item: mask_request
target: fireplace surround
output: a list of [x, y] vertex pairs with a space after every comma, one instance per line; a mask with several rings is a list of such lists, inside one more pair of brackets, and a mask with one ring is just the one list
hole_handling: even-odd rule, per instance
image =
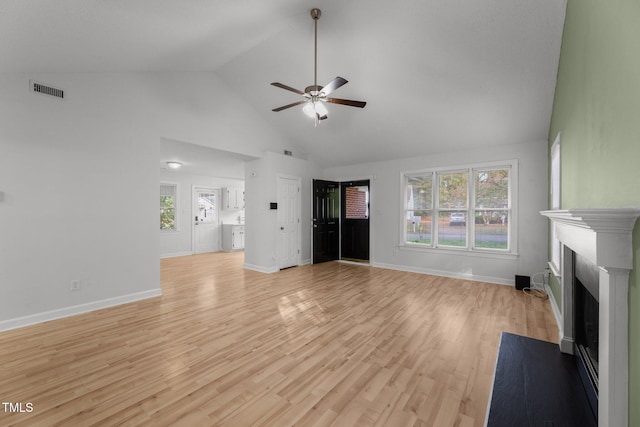
[[610, 208], [553, 210], [539, 212], [551, 220], [557, 236], [562, 245], [560, 272], [558, 278], [562, 286], [562, 296], [561, 307], [554, 307], [558, 318], [560, 348], [562, 352], [573, 354], [575, 343], [574, 312], [574, 252], [597, 266], [599, 277], [599, 298], [598, 387], [599, 391], [598, 408], [598, 426], [628, 426], [628, 296], [629, 274], [633, 266], [632, 234], [635, 223], [640, 214], [640, 208]]

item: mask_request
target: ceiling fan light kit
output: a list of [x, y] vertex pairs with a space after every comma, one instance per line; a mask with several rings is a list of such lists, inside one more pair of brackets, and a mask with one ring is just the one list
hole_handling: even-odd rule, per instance
[[271, 111], [278, 112], [296, 106], [304, 104], [303, 108], [303, 112], [308, 116], [315, 119], [316, 126], [319, 121], [327, 119], [328, 115], [328, 111], [324, 103], [331, 103], [356, 107], [363, 109], [367, 102], [335, 98], [329, 98], [328, 95], [349, 81], [339, 76], [335, 78], [325, 86], [321, 86], [317, 84], [317, 22], [321, 15], [321, 9], [313, 8], [310, 13], [314, 23], [314, 84], [306, 87], [304, 91], [302, 91], [278, 82], [271, 83], [271, 85], [302, 95], [305, 99], [289, 104], [275, 108]]

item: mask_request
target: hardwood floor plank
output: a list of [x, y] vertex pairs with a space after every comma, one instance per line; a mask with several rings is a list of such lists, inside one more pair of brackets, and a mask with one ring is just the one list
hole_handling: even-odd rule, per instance
[[371, 426], [406, 425], [479, 427], [483, 426], [501, 330], [550, 341], [557, 340], [558, 333], [549, 302], [523, 294], [510, 287], [335, 262], [297, 267], [270, 274], [242, 269], [243, 253], [213, 253], [160, 260], [163, 296], [125, 305], [0, 333], [0, 395], [5, 402], [32, 402], [32, 413], [0, 413], [0, 426], [105, 425], [230, 425]]

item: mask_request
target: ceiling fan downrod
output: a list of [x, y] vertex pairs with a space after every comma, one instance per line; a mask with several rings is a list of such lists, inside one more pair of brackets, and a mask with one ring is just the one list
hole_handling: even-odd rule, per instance
[[314, 21], [314, 82], [315, 90], [318, 91], [317, 78], [317, 22], [321, 15], [321, 10], [317, 8], [313, 8], [310, 12], [311, 17]]

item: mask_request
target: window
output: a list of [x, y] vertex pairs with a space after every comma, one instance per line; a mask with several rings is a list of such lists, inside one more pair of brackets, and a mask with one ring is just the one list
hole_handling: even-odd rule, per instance
[[216, 200], [216, 194], [211, 192], [206, 192], [203, 190], [197, 192], [198, 212], [197, 219], [200, 223], [204, 222], [208, 223], [217, 221]]
[[467, 226], [468, 186], [468, 171], [455, 172], [436, 172], [438, 187], [437, 201], [438, 219], [436, 226], [437, 230], [437, 242], [438, 246], [467, 247]]
[[160, 230], [171, 231], [177, 231], [176, 205], [176, 200], [177, 186], [174, 184], [160, 184]]
[[345, 198], [346, 202], [345, 211], [345, 219], [367, 219], [369, 216], [369, 201], [368, 186], [351, 186], [345, 188]]
[[457, 169], [437, 169], [403, 174], [403, 191], [406, 196], [403, 209], [403, 245], [420, 247], [464, 249], [474, 251], [492, 251], [511, 253], [515, 245], [511, 225], [513, 221], [512, 201], [516, 162], [512, 161], [505, 164], [479, 165]]
[[406, 226], [405, 231], [406, 241], [411, 243], [432, 244], [432, 195], [433, 191], [432, 184], [433, 177], [432, 174], [422, 175], [406, 176]]
[[[560, 158], [560, 134], [558, 134], [551, 148], [551, 174], [550, 179], [551, 209], [555, 210], [560, 209], [560, 188], [561, 181]], [[554, 273], [559, 274], [561, 265], [561, 244], [556, 235], [555, 225], [552, 225], [551, 230], [551, 267], [554, 271]]]

